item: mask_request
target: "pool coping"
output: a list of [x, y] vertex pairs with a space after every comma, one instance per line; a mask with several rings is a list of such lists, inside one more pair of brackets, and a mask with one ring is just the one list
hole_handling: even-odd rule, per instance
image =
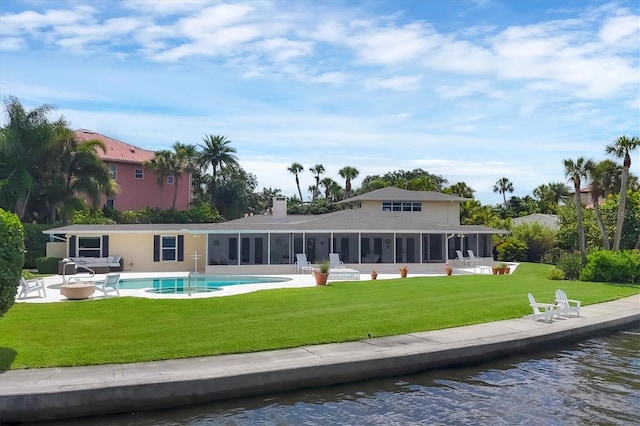
[[235, 398], [275, 393], [407, 374], [464, 364], [480, 363], [510, 355], [528, 353], [544, 347], [563, 345], [585, 337], [630, 327], [640, 322], [640, 294], [625, 298], [582, 307], [580, 317], [556, 320], [551, 323], [535, 321], [527, 317], [454, 328], [363, 340], [345, 343], [309, 346], [274, 351], [151, 362], [80, 367], [5, 371], [0, 374], [0, 423], [40, 421], [175, 407]]

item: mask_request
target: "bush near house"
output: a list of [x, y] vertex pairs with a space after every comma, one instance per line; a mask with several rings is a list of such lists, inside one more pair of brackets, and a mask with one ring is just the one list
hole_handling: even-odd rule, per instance
[[517, 238], [513, 237], [509, 237], [501, 244], [497, 247], [498, 255], [498, 260], [503, 261], [526, 261], [528, 249], [527, 244]]
[[573, 280], [577, 280], [579, 277], [583, 266], [581, 256], [579, 253], [567, 253], [560, 258], [557, 263], [556, 266], [564, 272], [566, 279]]
[[58, 263], [63, 259], [58, 257], [42, 257], [37, 259], [36, 260], [36, 266], [40, 274], [58, 274]]
[[581, 281], [623, 283], [640, 281], [640, 250], [627, 250], [616, 252], [600, 250], [589, 253], [587, 257], [587, 263], [580, 273], [579, 277]]
[[46, 255], [46, 244], [48, 236], [42, 232], [55, 226], [53, 225], [47, 225], [23, 223], [25, 240], [24, 243], [26, 252], [25, 253], [24, 268], [31, 269], [36, 267], [36, 259]]
[[0, 208], [0, 316], [7, 312], [14, 303], [18, 285], [24, 263], [24, 231], [23, 226], [17, 215], [8, 212]]

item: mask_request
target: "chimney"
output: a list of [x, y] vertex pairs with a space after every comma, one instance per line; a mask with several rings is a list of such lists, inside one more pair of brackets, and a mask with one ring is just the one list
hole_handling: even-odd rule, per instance
[[287, 216], [287, 202], [286, 197], [282, 196], [275, 196], [273, 199], [273, 205], [272, 209], [274, 221], [285, 221]]

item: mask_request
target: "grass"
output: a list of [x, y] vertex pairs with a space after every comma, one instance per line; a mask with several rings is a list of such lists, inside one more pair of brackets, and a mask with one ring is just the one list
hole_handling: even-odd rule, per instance
[[523, 263], [513, 275], [468, 275], [334, 283], [309, 288], [269, 290], [234, 296], [188, 300], [154, 299], [123, 297], [83, 302], [39, 304], [20, 303], [14, 305], [0, 320], [0, 370], [137, 362], [278, 349], [323, 343], [353, 341], [368, 338], [439, 329], [520, 317], [531, 313], [526, 296], [529, 291], [541, 302], [551, 302], [556, 288], [563, 288], [571, 298], [582, 300], [584, 305], [602, 302], [640, 293], [640, 285], [548, 281], [544, 276], [549, 266]]

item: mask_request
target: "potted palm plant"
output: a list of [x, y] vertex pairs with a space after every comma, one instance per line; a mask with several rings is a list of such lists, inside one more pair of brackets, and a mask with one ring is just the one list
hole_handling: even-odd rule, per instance
[[316, 279], [316, 285], [326, 285], [328, 280], [330, 265], [328, 260], [324, 260], [319, 263], [317, 268], [313, 271]]

